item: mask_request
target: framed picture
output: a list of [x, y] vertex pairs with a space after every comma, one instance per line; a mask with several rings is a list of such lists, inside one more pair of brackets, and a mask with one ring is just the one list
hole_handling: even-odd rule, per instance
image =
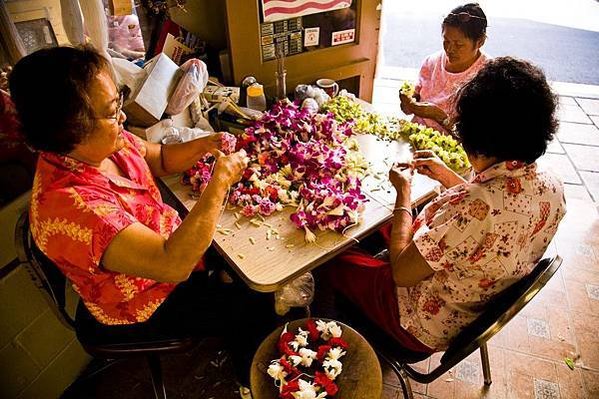
[[35, 51], [43, 48], [56, 46], [58, 45], [54, 31], [49, 20], [45, 18], [42, 18], [19, 22], [16, 22], [15, 25], [23, 42], [28, 55]]

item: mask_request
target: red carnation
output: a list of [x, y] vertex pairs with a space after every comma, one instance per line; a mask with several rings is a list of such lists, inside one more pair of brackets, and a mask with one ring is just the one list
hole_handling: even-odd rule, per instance
[[279, 361], [281, 365], [282, 365], [284, 369], [291, 377], [292, 378], [294, 378], [300, 374], [301, 374], [298, 368], [294, 367], [289, 361], [287, 361], [283, 356]]
[[332, 337], [334, 338], [329, 339], [328, 344], [332, 346], [332, 347], [337, 346], [341, 347], [343, 349], [347, 349], [349, 346], [349, 344], [341, 338], [337, 337]]
[[332, 347], [331, 345], [321, 345], [318, 347], [317, 354], [317, 359], [322, 362], [326, 356], [326, 355], [328, 352]]
[[285, 332], [287, 333], [282, 334], [277, 344], [279, 351], [280, 354], [285, 354], [289, 356], [292, 355], [297, 355], [297, 354], [289, 345], [290, 342], [295, 338], [294, 334], [290, 332]]
[[309, 336], [310, 340], [315, 341], [320, 337], [320, 333], [317, 328], [317, 326], [314, 320], [310, 319], [306, 322], [306, 327], [309, 333]]
[[325, 373], [316, 370], [315, 374], [314, 383], [324, 388], [328, 395], [333, 396], [338, 392], [338, 386], [330, 379], [328, 377]]
[[279, 398], [284, 399], [294, 399], [292, 393], [295, 392], [299, 391], [299, 382], [298, 380], [294, 380], [282, 386], [281, 392], [279, 396]]

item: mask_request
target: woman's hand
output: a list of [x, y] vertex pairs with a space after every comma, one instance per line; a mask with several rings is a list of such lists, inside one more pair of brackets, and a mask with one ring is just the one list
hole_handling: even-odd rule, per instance
[[216, 156], [216, 151], [220, 151], [221, 149], [222, 140], [223, 132], [218, 132], [196, 139], [201, 142], [202, 150], [204, 154], [208, 152]]
[[412, 175], [413, 175], [413, 170], [410, 164], [404, 163], [397, 163], [390, 169], [389, 173], [389, 177], [390, 181], [395, 188], [398, 194], [406, 194], [409, 196], [410, 192]]
[[216, 150], [212, 153], [216, 157], [216, 162], [213, 174], [213, 179], [220, 181], [230, 187], [232, 185], [241, 179], [243, 172], [246, 168], [248, 163], [248, 158], [246, 153], [243, 149], [237, 152], [227, 155], [223, 154], [220, 150]]
[[411, 106], [411, 110], [415, 115], [423, 118], [435, 120], [441, 124], [443, 124], [443, 121], [449, 116], [442, 109], [433, 103], [425, 102], [414, 102]]
[[413, 165], [419, 173], [427, 176], [441, 183], [444, 187], [449, 188], [466, 181], [454, 172], [431, 150], [422, 150], [414, 152], [414, 158]]
[[415, 103], [415, 99], [404, 94], [400, 91], [399, 95], [400, 101], [400, 107], [403, 113], [407, 115], [413, 114], [414, 112], [411, 105]]

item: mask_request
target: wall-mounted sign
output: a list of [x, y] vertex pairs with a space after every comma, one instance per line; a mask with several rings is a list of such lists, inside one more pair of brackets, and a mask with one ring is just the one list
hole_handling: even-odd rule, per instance
[[264, 62], [276, 58], [276, 49], [280, 48], [285, 56], [301, 53], [303, 51], [302, 42], [302, 17], [287, 20], [261, 24], [261, 38], [262, 58]]
[[350, 29], [341, 31], [333, 32], [332, 34], [331, 46], [339, 45], [347, 43], [351, 43], [355, 41], [355, 29]]
[[272, 22], [307, 15], [335, 10], [351, 7], [352, 0], [260, 0], [262, 4], [263, 22]]
[[305, 28], [304, 31], [304, 45], [305, 47], [314, 46], [318, 46], [319, 43], [320, 29], [319, 27], [314, 27], [310, 28]]

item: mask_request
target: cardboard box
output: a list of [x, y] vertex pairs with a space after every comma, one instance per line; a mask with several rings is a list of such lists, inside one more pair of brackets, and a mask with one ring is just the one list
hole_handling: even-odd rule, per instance
[[163, 52], [148, 61], [144, 67], [145, 77], [138, 83], [136, 88], [132, 88], [132, 92], [128, 99], [124, 105], [124, 110], [131, 124], [142, 127], [148, 127], [158, 122], [166, 109], [169, 99], [182, 73], [178, 66], [167, 56]]

